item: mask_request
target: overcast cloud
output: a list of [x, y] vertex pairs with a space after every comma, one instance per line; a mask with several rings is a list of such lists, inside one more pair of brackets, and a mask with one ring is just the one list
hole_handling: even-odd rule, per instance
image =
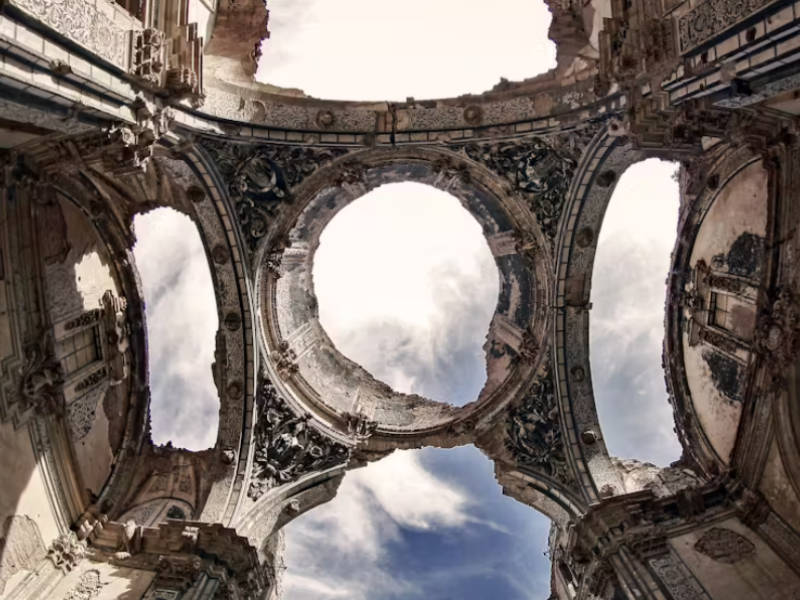
[[188, 217], [171, 209], [163, 208], [136, 217], [134, 222], [137, 239], [134, 254], [143, 287], [146, 310], [150, 374], [152, 439], [157, 445], [172, 441], [174, 446], [197, 451], [211, 447], [215, 444], [219, 418], [219, 402], [211, 371], [218, 320], [215, 295], [205, 252], [196, 226]]

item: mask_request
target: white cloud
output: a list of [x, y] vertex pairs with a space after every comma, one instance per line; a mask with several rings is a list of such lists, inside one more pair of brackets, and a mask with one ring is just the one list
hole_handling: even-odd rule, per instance
[[400, 528], [430, 531], [441, 531], [462, 528], [472, 520], [468, 512], [469, 501], [465, 492], [452, 484], [435, 477], [424, 468], [415, 452], [406, 451], [394, 453], [380, 462], [347, 474], [335, 499], [302, 516], [287, 528], [287, 549], [286, 598], [295, 600], [339, 598], [346, 595], [353, 600], [373, 600], [377, 598], [403, 598], [419, 591], [413, 582], [395, 579], [392, 571], [389, 544], [400, 540]]
[[486, 91], [499, 82], [501, 77], [514, 81], [532, 77], [555, 67], [555, 47], [547, 38], [551, 15], [543, 0], [494, 0], [490, 7], [477, 0], [308, 0], [269, 0], [271, 38], [264, 42], [257, 76], [258, 80], [283, 87], [298, 88], [315, 97], [345, 100], [405, 100], [409, 95], [419, 99], [449, 97]]
[[620, 180], [608, 208], [600, 235], [592, 282], [592, 304], [590, 335], [592, 374], [598, 411], [606, 443], [612, 453], [627, 457], [642, 459], [665, 465], [679, 458], [681, 450], [673, 430], [673, 419], [664, 383], [661, 353], [664, 330], [664, 306], [670, 259], [676, 236], [679, 200], [678, 184], [671, 178], [678, 165], [651, 159], [630, 167]]
[[187, 216], [166, 208], [135, 217], [135, 228], [137, 239], [134, 254], [141, 278], [145, 299], [150, 371], [152, 440], [159, 445], [170, 441], [177, 447], [199, 450], [213, 446], [217, 435], [219, 403], [211, 372], [218, 318], [210, 271], [200, 237], [195, 225]]
[[486, 380], [485, 357], [482, 349], [498, 299], [499, 277], [495, 262], [478, 222], [448, 193], [420, 183], [384, 185], [342, 210], [323, 231], [314, 262], [314, 288], [319, 301], [320, 320], [336, 347], [344, 354], [399, 391], [462, 404], [476, 399]]

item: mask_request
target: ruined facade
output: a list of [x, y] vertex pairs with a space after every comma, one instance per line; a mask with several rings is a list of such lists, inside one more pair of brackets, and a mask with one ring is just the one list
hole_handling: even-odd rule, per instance
[[[781, 0], [549, 0], [559, 66], [549, 73], [474, 96], [409, 103], [330, 102], [256, 83], [252, 79], [268, 16], [262, 1], [6, 0], [0, 3], [0, 445], [0, 599], [278, 599], [281, 592], [281, 529], [299, 515], [332, 498], [346, 473], [397, 449], [474, 444], [492, 459], [503, 492], [551, 517], [552, 598], [686, 600], [800, 598], [800, 397], [798, 393], [800, 218], [800, 4]], [[341, 208], [381, 184], [416, 181], [453, 193], [480, 222], [504, 282], [487, 341], [487, 384], [477, 401], [461, 408], [395, 392], [339, 353], [319, 323], [310, 269], [322, 230]], [[665, 304], [664, 373], [684, 457], [667, 470], [609, 456], [595, 410], [588, 350], [593, 261], [606, 206], [625, 168], [650, 156], [681, 161], [681, 209]], [[220, 324], [213, 369], [220, 400], [220, 424], [215, 447], [202, 453], [152, 445], [150, 440], [146, 318], [132, 250], [134, 216], [164, 205], [190, 216], [201, 233], [214, 283]]]

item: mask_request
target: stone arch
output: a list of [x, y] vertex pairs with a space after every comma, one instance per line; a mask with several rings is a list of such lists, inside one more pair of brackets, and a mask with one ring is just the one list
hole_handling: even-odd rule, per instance
[[253, 419], [256, 374], [259, 360], [254, 338], [252, 295], [247, 284], [250, 270], [249, 257], [235, 226], [236, 214], [219, 179], [212, 178], [213, 167], [196, 148], [175, 148], [171, 149], [161, 148], [154, 159], [186, 193], [192, 208], [192, 217], [196, 224], [205, 248], [214, 286], [220, 326], [216, 339], [214, 375], [220, 400], [220, 424], [214, 451], [215, 458], [209, 463], [212, 483], [201, 516], [203, 520], [227, 522], [243, 496], [232, 491], [236, 477], [244, 477], [247, 461], [246, 450], [249, 444]]
[[[111, 510], [127, 492], [138, 452], [146, 436], [146, 424], [149, 402], [147, 390], [148, 374], [146, 331], [141, 290], [133, 257], [130, 253], [130, 235], [115, 214], [115, 197], [105, 193], [88, 169], [64, 169], [63, 163], [42, 160], [33, 167], [41, 181], [40, 189], [52, 188], [57, 196], [70, 204], [91, 229], [107, 255], [109, 271], [119, 289], [119, 295], [109, 291], [103, 296], [101, 307], [68, 320], [53, 324], [57, 335], [63, 338], [92, 329], [98, 329], [105, 365], [64, 392], [79, 398], [68, 408], [66, 424], [73, 443], [79, 443], [90, 429], [96, 412], [104, 410], [103, 406], [109, 402], [109, 390], [124, 382], [127, 387], [126, 395], [107, 407], [116, 417], [108, 434], [114, 456], [110, 473], [98, 493], [105, 510]], [[81, 507], [75, 518], [93, 499], [86, 497], [75, 503]]]
[[572, 441], [571, 455], [578, 472], [587, 473], [580, 483], [588, 502], [625, 492], [622, 482], [611, 462], [602, 436], [595, 406], [589, 357], [589, 318], [591, 279], [597, 243], [606, 209], [622, 173], [633, 163], [644, 158], [626, 139], [618, 134], [619, 125], [612, 122], [611, 126], [594, 138], [584, 154], [572, 181], [557, 242], [556, 262], [555, 331], [553, 352], [556, 357], [557, 385], [563, 426]]
[[[682, 189], [682, 196], [693, 205], [691, 210], [682, 209], [678, 238], [672, 261], [666, 312], [665, 356], [670, 357], [665, 363], [666, 375], [676, 417], [677, 431], [687, 457], [708, 474], [713, 475], [727, 468], [734, 460], [733, 444], [722, 441], [709, 427], [707, 408], [699, 408], [707, 403], [697, 385], [697, 378], [687, 377], [684, 331], [695, 340], [686, 343], [707, 345], [726, 354], [743, 353], [740, 374], [751, 369], [752, 359], [749, 343], [741, 345], [725, 336], [715, 337], [716, 331], [704, 332], [704, 321], [708, 321], [707, 291], [711, 289], [727, 290], [737, 296], [752, 287], [752, 301], [757, 303], [761, 281], [750, 284], [744, 279], [715, 273], [715, 268], [705, 263], [691, 264], [697, 237], [705, 218], [714, 207], [717, 199], [724, 193], [730, 194], [734, 184], [745, 170], [760, 169], [759, 156], [746, 146], [721, 145], [711, 157], [707, 177], [699, 183], [699, 189]], [[734, 434], [738, 430], [741, 413], [741, 401], [739, 401], [739, 417], [732, 413]], [[730, 400], [731, 410], [737, 413], [734, 400]], [[754, 320], [757, 306], [753, 304]]]

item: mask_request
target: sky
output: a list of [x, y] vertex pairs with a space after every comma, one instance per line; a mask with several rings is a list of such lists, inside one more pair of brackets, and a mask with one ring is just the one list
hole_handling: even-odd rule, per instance
[[287, 88], [297, 88], [314, 97], [340, 100], [405, 101], [409, 96], [419, 100], [479, 93], [489, 90], [503, 78], [516, 81], [535, 76], [555, 67], [555, 48], [547, 37], [551, 16], [542, 0], [493, 0], [488, 4], [474, 0], [285, 0], [268, 0], [270, 37], [262, 45], [262, 54], [256, 78], [260, 81]]
[[[541, 600], [549, 595], [549, 559], [543, 555], [549, 525], [544, 517], [504, 496], [493, 478], [492, 464], [474, 448], [398, 452], [379, 462], [347, 474], [336, 498], [287, 526], [286, 600], [391, 600], [395, 598], [435, 600]], [[324, 231], [314, 270], [322, 322], [339, 349], [395, 388], [461, 404], [473, 399], [485, 380], [482, 346], [497, 297], [497, 275], [487, 258], [486, 245], [475, 235], [477, 224], [453, 199], [430, 187], [383, 188], [343, 210]], [[543, 2], [535, 0], [494, 0], [489, 11], [475, 0], [269, 0], [271, 38], [265, 43], [257, 79], [331, 99], [394, 100], [433, 98], [485, 91], [505, 77], [517, 81], [554, 67], [554, 50], [545, 37], [550, 18]], [[665, 281], [676, 230], [679, 191], [671, 178], [676, 166], [649, 160], [630, 169], [620, 180], [600, 235], [593, 282], [590, 336], [593, 383], [604, 437], [612, 454], [649, 460], [663, 466], [679, 457], [661, 366]], [[211, 375], [217, 315], [205, 253], [193, 224], [184, 216], [164, 208], [136, 218], [135, 254], [144, 289], [149, 342], [154, 441], [198, 450], [213, 446], [218, 424], [218, 403]], [[349, 286], [331, 284], [338, 278], [350, 279]]]
[[148, 342], [150, 374], [152, 439], [157, 445], [172, 441], [174, 446], [201, 451], [214, 445], [219, 421], [219, 401], [211, 370], [218, 324], [216, 301], [207, 259], [198, 230], [190, 218], [169, 208], [160, 208], [134, 218], [134, 228], [137, 240], [133, 251], [143, 288]]
[[337, 349], [399, 392], [421, 394], [429, 398], [461, 405], [476, 400], [486, 380], [486, 360], [482, 349], [498, 299], [500, 276], [479, 223], [449, 193], [417, 183], [385, 185], [343, 209], [323, 231], [313, 265], [314, 288], [319, 302], [321, 322]]

